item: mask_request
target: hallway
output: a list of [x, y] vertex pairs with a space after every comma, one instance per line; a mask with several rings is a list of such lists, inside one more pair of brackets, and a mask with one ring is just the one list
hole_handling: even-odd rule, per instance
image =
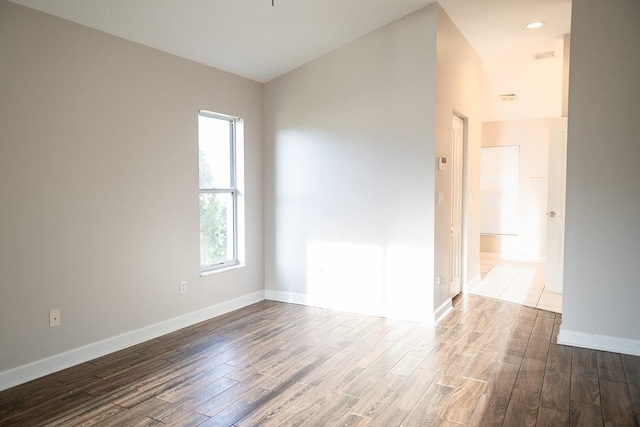
[[470, 290], [471, 294], [479, 295], [550, 311], [562, 314], [562, 295], [544, 290], [545, 278], [545, 263], [510, 261], [482, 258], [481, 263], [481, 273], [482, 277], [481, 284]]

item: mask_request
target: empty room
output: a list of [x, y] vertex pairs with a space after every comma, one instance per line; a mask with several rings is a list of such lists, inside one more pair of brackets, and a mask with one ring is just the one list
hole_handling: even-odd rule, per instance
[[[640, 226], [640, 122], [635, 116], [640, 109], [640, 3], [636, 0], [433, 1], [429, 0], [156, 0], [0, 0], [0, 426], [111, 425], [235, 426], [332, 425], [411, 426], [637, 426], [640, 422]], [[503, 165], [500, 173], [487, 173], [490, 163]]]

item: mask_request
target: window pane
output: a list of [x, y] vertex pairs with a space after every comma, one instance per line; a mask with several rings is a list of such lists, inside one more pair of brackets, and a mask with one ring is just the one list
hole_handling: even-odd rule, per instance
[[220, 264], [234, 259], [234, 251], [233, 222], [234, 214], [233, 195], [230, 193], [200, 193], [200, 261], [201, 267], [205, 267]]
[[229, 188], [233, 187], [231, 176], [231, 121], [200, 115], [198, 125], [199, 139], [199, 186], [206, 189], [215, 188]]

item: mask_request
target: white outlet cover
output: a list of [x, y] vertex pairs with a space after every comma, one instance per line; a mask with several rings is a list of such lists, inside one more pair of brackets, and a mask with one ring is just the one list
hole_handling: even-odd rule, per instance
[[60, 326], [61, 322], [61, 313], [60, 309], [53, 309], [55, 310], [50, 310], [49, 315], [49, 323], [50, 328]]

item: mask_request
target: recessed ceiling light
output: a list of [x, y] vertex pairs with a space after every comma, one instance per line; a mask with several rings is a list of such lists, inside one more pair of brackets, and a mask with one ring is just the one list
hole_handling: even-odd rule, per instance
[[536, 22], [531, 22], [526, 25], [527, 28], [530, 29], [536, 29], [542, 27], [544, 24], [544, 22], [538, 21], [534, 21]]

